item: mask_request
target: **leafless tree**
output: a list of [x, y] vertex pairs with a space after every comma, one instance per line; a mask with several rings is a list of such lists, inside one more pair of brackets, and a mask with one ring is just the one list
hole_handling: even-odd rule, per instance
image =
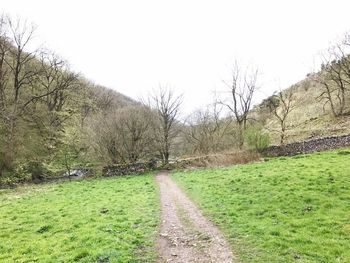
[[113, 120], [112, 113], [109, 112], [110, 116], [100, 114], [100, 116], [95, 119], [92, 125], [93, 134], [91, 144], [93, 143], [93, 146], [100, 159], [109, 161], [112, 163], [123, 163], [126, 161], [119, 147], [120, 138], [118, 136], [119, 134], [114, 130], [116, 130], [114, 126], [115, 124]]
[[151, 124], [152, 112], [148, 109], [144, 107], [138, 106], [130, 106], [121, 109], [117, 111], [116, 122], [116, 132], [118, 132], [121, 138], [121, 147], [126, 156], [128, 162], [134, 163], [141, 159], [145, 157], [152, 151], [151, 147], [152, 143], [151, 132]]
[[25, 120], [35, 123], [38, 130], [47, 140], [47, 147], [50, 151], [55, 149], [55, 147], [58, 142], [58, 133], [62, 130], [63, 124], [69, 120], [76, 112], [65, 106], [67, 102], [73, 100], [73, 89], [77, 89], [80, 87], [78, 74], [71, 72], [66, 62], [55, 54], [47, 50], [41, 51], [36, 60], [37, 61], [35, 66], [39, 68], [39, 73], [31, 79], [31, 85], [34, 87], [31, 92], [27, 96], [26, 100], [21, 106], [22, 111], [26, 111]]
[[94, 89], [95, 89], [94, 85], [90, 82], [88, 81], [80, 80], [81, 92], [81, 101], [80, 112], [81, 128], [83, 129], [86, 124], [86, 120], [90, 117], [95, 113], [97, 113], [97, 109], [96, 100]]
[[317, 100], [321, 102], [323, 102], [323, 108], [324, 112], [326, 110], [326, 106], [329, 105], [333, 116], [338, 116], [339, 114], [336, 108], [336, 99], [334, 96], [334, 94], [336, 90], [331, 83], [331, 81], [329, 78], [328, 74], [325, 72], [320, 72], [318, 73], [313, 75], [312, 78], [314, 81], [322, 85], [322, 90], [319, 96], [317, 96]]
[[153, 132], [151, 129], [153, 114], [148, 108], [141, 106], [129, 106], [117, 110], [108, 114], [101, 114], [100, 119], [94, 126], [96, 144], [102, 157], [106, 155], [112, 163], [134, 163], [149, 156], [153, 150], [152, 147]]
[[279, 124], [280, 129], [276, 131], [280, 134], [280, 143], [283, 144], [285, 143], [286, 135], [287, 130], [289, 129], [288, 122], [288, 117], [295, 107], [293, 96], [294, 94], [294, 90], [293, 88], [289, 88], [289, 89], [285, 91], [281, 91], [277, 94], [274, 95], [270, 97], [265, 101], [266, 105], [277, 120]]
[[16, 139], [18, 119], [22, 111], [22, 107], [25, 100], [24, 96], [21, 97], [23, 89], [31, 89], [35, 88], [30, 85], [33, 78], [38, 73], [36, 67], [32, 67], [37, 53], [36, 50], [29, 51], [29, 44], [32, 40], [35, 29], [35, 26], [28, 26], [26, 22], [19, 20], [13, 21], [9, 16], [2, 16], [0, 20], [1, 26], [0, 54], [1, 66], [0, 88], [1, 120], [5, 135], [4, 144], [4, 150], [2, 159], [7, 163], [6, 166], [10, 167], [16, 155], [17, 143]]
[[79, 75], [70, 71], [66, 62], [54, 53], [46, 50], [39, 53], [38, 60], [40, 64], [40, 74], [33, 78], [33, 82], [40, 85], [43, 89], [37, 90], [36, 94], [32, 94], [31, 98], [25, 103], [28, 104], [35, 101], [40, 100], [46, 105], [48, 111], [61, 111], [65, 101], [65, 91], [69, 90], [75, 86], [78, 80]]
[[113, 95], [113, 91], [109, 89], [107, 89], [103, 87], [96, 87], [97, 89], [97, 93], [99, 94], [96, 94], [97, 100], [97, 104], [98, 106], [102, 111], [107, 113], [109, 110], [113, 109], [113, 100], [114, 96]]
[[46, 110], [49, 116], [49, 126], [56, 127], [60, 127], [64, 119], [58, 118], [57, 113], [61, 112], [66, 102], [71, 90], [78, 87], [79, 75], [70, 71], [66, 62], [55, 54], [49, 51], [42, 51], [38, 59], [39, 60], [40, 74], [36, 75], [32, 80], [39, 88], [34, 91], [23, 107], [24, 108], [31, 103], [35, 103], [39, 101], [46, 106]]
[[239, 129], [239, 147], [242, 148], [244, 143], [244, 138], [243, 133], [246, 128], [248, 116], [251, 106], [254, 94], [257, 89], [257, 85], [258, 69], [253, 67], [249, 67], [245, 68], [241, 67], [236, 61], [232, 68], [231, 81], [229, 82], [224, 82], [229, 89], [230, 97], [225, 100], [219, 100], [219, 103], [227, 107], [227, 108], [233, 115], [238, 125]]
[[169, 159], [175, 137], [178, 135], [179, 131], [180, 130], [176, 129], [177, 120], [183, 99], [183, 95], [176, 95], [173, 90], [169, 88], [164, 86], [160, 86], [159, 89], [150, 94], [147, 103], [150, 108], [154, 110], [157, 114], [157, 118], [153, 125], [155, 130], [154, 135], [154, 140], [156, 141], [157, 147], [162, 159], [163, 165], [169, 164]]
[[347, 113], [347, 98], [350, 88], [350, 59], [349, 55], [350, 47], [350, 36], [347, 34], [341, 43], [333, 45], [325, 52], [322, 55], [322, 61], [321, 72], [313, 75], [313, 79], [322, 85], [322, 90], [318, 98], [320, 101], [324, 101], [323, 109], [327, 105], [329, 105], [334, 116], [339, 116]]
[[208, 154], [212, 152], [217, 152], [223, 149], [224, 142], [225, 136], [229, 135], [229, 127], [231, 123], [231, 118], [223, 118], [222, 113], [222, 106], [216, 103], [213, 104], [204, 109], [198, 110], [193, 113], [188, 117], [186, 121], [187, 129], [185, 129], [185, 136], [187, 141], [192, 147], [194, 152], [202, 154]]
[[8, 55], [10, 49], [9, 40], [8, 42], [6, 23], [5, 18], [4, 16], [0, 16], [0, 114], [2, 114], [5, 107], [5, 103], [6, 97], [5, 90], [8, 83], [8, 77], [7, 79], [8, 69], [6, 63], [6, 58]]
[[13, 77], [13, 94], [14, 92], [13, 101], [15, 106], [19, 103], [20, 93], [23, 88], [30, 86], [32, 78], [38, 74], [35, 67], [33, 67], [32, 63], [35, 59], [37, 54], [37, 50], [29, 51], [27, 47], [33, 38], [36, 27], [33, 25], [27, 25], [27, 23], [20, 20], [13, 21], [9, 16], [6, 21], [8, 25], [10, 33], [10, 40], [13, 47], [10, 50], [11, 58], [5, 61], [10, 69], [11, 74]]

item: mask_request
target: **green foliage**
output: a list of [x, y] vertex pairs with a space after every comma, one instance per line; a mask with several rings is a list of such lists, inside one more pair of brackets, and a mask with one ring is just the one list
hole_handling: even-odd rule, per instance
[[71, 149], [70, 145], [66, 145], [62, 147], [58, 151], [55, 159], [55, 163], [62, 169], [68, 172], [70, 172], [77, 162], [78, 157], [76, 153]]
[[50, 173], [48, 170], [41, 161], [32, 161], [27, 164], [26, 171], [29, 172], [33, 181], [39, 181], [43, 179], [44, 177], [49, 175]]
[[350, 234], [349, 215], [350, 169], [349, 165], [350, 155], [342, 154], [349, 151], [339, 150], [292, 157], [274, 158], [266, 162], [215, 169], [209, 169], [186, 172], [177, 172], [172, 176], [199, 205], [207, 216], [221, 228], [232, 245], [241, 262], [316, 262], [350, 262]]
[[36, 49], [32, 42], [35, 29], [21, 19], [14, 21], [8, 16], [0, 15], [0, 134], [0, 184], [7, 182], [15, 183], [25, 181], [31, 178], [37, 180], [41, 178], [44, 173], [51, 175], [51, 172], [43, 171], [45, 167], [69, 167], [74, 164], [85, 161], [96, 161], [96, 155], [90, 159], [86, 158], [89, 147], [87, 122], [93, 122], [97, 113], [115, 109], [134, 103], [130, 99], [116, 92], [93, 84], [70, 70], [68, 63], [53, 52], [44, 48]]
[[254, 126], [247, 128], [244, 135], [245, 136], [245, 140], [249, 147], [257, 151], [260, 151], [264, 149], [269, 146], [270, 143], [269, 134], [263, 131], [262, 132], [262, 128], [257, 126]]
[[20, 187], [15, 190], [0, 190], [0, 262], [71, 262], [75, 261], [84, 262], [155, 262], [154, 242], [159, 221], [159, 202], [155, 182], [151, 175], [140, 176], [79, 181], [34, 186]]
[[281, 102], [278, 96], [278, 94], [277, 96], [275, 92], [273, 95], [264, 100], [261, 104], [262, 105], [266, 107], [271, 111], [272, 111], [280, 106]]

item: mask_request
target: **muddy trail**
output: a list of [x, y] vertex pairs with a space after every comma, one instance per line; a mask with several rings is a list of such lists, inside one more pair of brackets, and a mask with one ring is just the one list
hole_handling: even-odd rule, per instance
[[156, 179], [160, 189], [161, 211], [161, 226], [158, 241], [159, 263], [168, 262], [186, 263], [189, 262], [213, 262], [222, 263], [235, 262], [235, 259], [226, 240], [217, 228], [203, 216], [201, 212], [187, 197], [171, 179], [166, 172], [162, 172], [156, 175]]

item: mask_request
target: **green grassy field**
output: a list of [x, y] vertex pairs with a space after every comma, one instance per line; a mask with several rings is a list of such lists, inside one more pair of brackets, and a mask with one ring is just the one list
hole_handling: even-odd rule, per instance
[[275, 158], [264, 162], [217, 169], [207, 169], [173, 173], [173, 177], [179, 184], [202, 209], [206, 215], [220, 227], [227, 237], [238, 257], [243, 262], [350, 262], [350, 149], [284, 158]]
[[154, 242], [159, 221], [159, 207], [158, 192], [152, 175], [79, 181], [23, 187], [13, 190], [0, 190], [0, 262], [151, 262], [155, 259]]
[[[263, 162], [224, 168], [204, 169], [174, 173], [173, 177], [179, 184], [202, 209], [206, 215], [220, 227], [232, 245], [234, 251], [241, 262], [350, 262], [350, 149], [296, 156], [289, 158], [284, 157], [270, 159]], [[0, 262], [154, 262], [156, 258], [155, 240], [159, 222], [159, 201], [158, 192], [153, 176], [143, 175], [26, 186], [22, 186], [13, 190], [0, 190]]]

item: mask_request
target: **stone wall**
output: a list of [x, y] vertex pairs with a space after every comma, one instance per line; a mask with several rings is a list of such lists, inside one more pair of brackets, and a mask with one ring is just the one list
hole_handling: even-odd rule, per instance
[[236, 152], [221, 154], [216, 154], [201, 156], [194, 157], [183, 159], [170, 160], [170, 161], [167, 165], [163, 166], [161, 162], [155, 160], [148, 162], [141, 162], [133, 164], [120, 164], [107, 166], [103, 167], [102, 172], [103, 176], [120, 176], [134, 174], [139, 174], [152, 171], [159, 170], [169, 170], [184, 169], [202, 167], [209, 167], [224, 166], [236, 164], [241, 164], [259, 160], [260, 156], [258, 153], [249, 151], [236, 151]]
[[313, 152], [339, 148], [343, 147], [350, 146], [350, 133], [349, 135], [335, 136], [306, 140], [307, 141], [296, 142], [284, 145], [277, 145], [271, 146], [262, 151], [262, 154], [268, 156], [291, 156], [304, 153], [309, 153]]
[[123, 164], [114, 165], [103, 167], [102, 172], [103, 176], [119, 176], [133, 174], [144, 173], [148, 171], [154, 170], [156, 167], [156, 163], [151, 161], [152, 162], [143, 163]]
[[[191, 167], [201, 167], [212, 166], [209, 164], [218, 165], [223, 165], [243, 163], [258, 159], [258, 155], [254, 156], [250, 154], [246, 156], [241, 152], [234, 155], [226, 155], [222, 157], [216, 155], [177, 160], [170, 163], [167, 167], [163, 167], [155, 161], [145, 162], [147, 163], [122, 164], [103, 167], [102, 174], [105, 176], [119, 176], [133, 174], [139, 174], [158, 169], [181, 169]], [[325, 137], [287, 144], [285, 145], [278, 145], [270, 146], [261, 153], [266, 156], [291, 156], [304, 153], [308, 153], [350, 146], [350, 133], [349, 135]], [[225, 163], [222, 163], [224, 159]]]

